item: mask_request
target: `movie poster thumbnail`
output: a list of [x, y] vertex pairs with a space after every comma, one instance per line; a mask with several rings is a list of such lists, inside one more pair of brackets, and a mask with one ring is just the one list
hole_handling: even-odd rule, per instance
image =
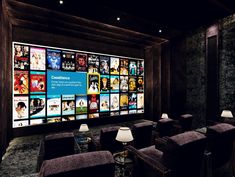
[[75, 114], [75, 96], [73, 95], [62, 95], [62, 115], [70, 115]]
[[14, 121], [13, 124], [13, 128], [15, 128], [27, 126], [29, 125], [29, 121], [27, 120], [23, 120], [25, 121]]
[[120, 75], [128, 75], [128, 59], [120, 59]]
[[76, 115], [76, 120], [87, 119], [87, 114], [83, 114], [85, 115]]
[[47, 123], [52, 123], [61, 122], [61, 117], [54, 117], [50, 118], [47, 118]]
[[87, 82], [87, 94], [99, 94], [100, 92], [100, 75], [98, 74], [87, 74], [88, 79], [87, 80], [88, 84]]
[[88, 72], [87, 71], [87, 62], [88, 64], [87, 59], [87, 54], [80, 53], [76, 53], [76, 71]]
[[39, 72], [31, 71], [30, 74], [30, 93], [33, 94], [41, 94], [46, 92], [46, 77], [45, 72]]
[[137, 73], [137, 67], [136, 64], [137, 66], [136, 61], [132, 60], [131, 60], [129, 62], [129, 75], [136, 75]]
[[14, 69], [23, 70], [28, 70], [29, 68], [29, 47], [24, 45], [16, 44], [14, 46]]
[[30, 125], [36, 125], [44, 123], [44, 119], [30, 119]]
[[129, 109], [136, 109], [137, 107], [137, 94], [135, 93], [129, 93]]
[[110, 78], [109, 77], [111, 76], [107, 75], [101, 75], [100, 78], [101, 83], [100, 81], [101, 88], [100, 91], [102, 93], [109, 93], [110, 85]]
[[31, 95], [30, 98], [30, 118], [35, 118], [44, 117], [46, 116], [46, 112], [45, 109], [46, 111], [45, 105], [46, 101], [45, 99], [45, 95]]
[[61, 70], [61, 60], [62, 62], [61, 55], [61, 51], [59, 50], [47, 49], [47, 69], [57, 70]]
[[128, 110], [126, 111], [120, 111], [120, 115], [128, 115]]
[[13, 98], [13, 120], [20, 119], [24, 119], [29, 118], [28, 111], [29, 100], [28, 96], [16, 96], [14, 97]]
[[47, 116], [60, 116], [61, 114], [61, 96], [59, 95], [47, 95]]
[[131, 76], [129, 78], [129, 91], [132, 92], [136, 91], [137, 87], [136, 78], [137, 77]]
[[99, 71], [99, 56], [97, 55], [88, 55], [88, 73], [98, 73]]
[[75, 71], [75, 54], [74, 52], [62, 51], [62, 70], [65, 71]]
[[100, 74], [109, 74], [109, 70], [110, 62], [108, 61], [110, 61], [109, 57], [105, 56], [100, 56]]
[[137, 93], [137, 109], [143, 109], [144, 107], [144, 94], [142, 93]]
[[121, 93], [120, 96], [120, 110], [124, 110], [128, 109], [128, 93]]
[[62, 119], [62, 123], [64, 121], [71, 121], [75, 120], [75, 116], [66, 116], [62, 117], [61, 121]]
[[137, 75], [144, 75], [144, 60], [138, 60], [137, 63]]
[[88, 110], [87, 105], [87, 95], [76, 95], [76, 114], [86, 114], [87, 112], [87, 108]]
[[109, 94], [100, 94], [100, 112], [105, 112], [109, 111]]
[[46, 52], [44, 48], [40, 48], [32, 47], [30, 49], [30, 69], [33, 70], [45, 70], [46, 68]]
[[99, 95], [95, 94], [91, 94], [93, 95], [88, 95], [88, 107], [89, 113], [94, 113], [99, 112], [99, 106], [100, 100], [99, 99]]
[[139, 109], [141, 110], [137, 110], [137, 113], [144, 113], [144, 109]]
[[129, 114], [136, 114], [137, 112], [137, 110], [129, 110]]
[[113, 75], [118, 74], [119, 74], [119, 58], [111, 57], [110, 60], [110, 74], [115, 74]]
[[118, 111], [119, 109], [119, 94], [110, 94], [110, 111]]
[[119, 111], [114, 111], [116, 112], [110, 112], [110, 116], [116, 116], [120, 115]]
[[120, 91], [123, 92], [128, 92], [128, 76], [120, 76]]
[[93, 114], [89, 114], [88, 117], [90, 119], [95, 118], [99, 118], [99, 113], [95, 113]]
[[99, 115], [101, 117], [106, 117], [110, 116], [110, 112], [100, 112]]
[[28, 71], [16, 71], [15, 69], [14, 74], [14, 94], [28, 94], [29, 90], [28, 86], [29, 84], [29, 76]]
[[119, 76], [112, 76], [114, 75], [110, 76], [110, 88], [111, 92], [119, 92]]
[[144, 90], [144, 80], [143, 76], [138, 76], [137, 79], [137, 91], [139, 92], [143, 92]]

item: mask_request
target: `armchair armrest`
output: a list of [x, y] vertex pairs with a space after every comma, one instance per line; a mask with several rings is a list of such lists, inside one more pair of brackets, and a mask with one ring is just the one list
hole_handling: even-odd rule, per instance
[[[145, 177], [147, 173], [147, 175], [149, 177], [153, 176], [156, 177], [156, 176], [163, 177], [170, 177], [171, 173], [171, 170], [163, 165], [162, 163], [155, 161], [136, 149], [132, 146], [127, 146], [126, 148], [129, 152], [134, 158], [134, 168], [136, 167], [137, 170], [140, 169], [139, 166], [141, 166], [141, 169], [136, 173], [138, 177], [144, 175], [142, 174], [143, 172]], [[135, 177], [135, 174], [132, 175]]]

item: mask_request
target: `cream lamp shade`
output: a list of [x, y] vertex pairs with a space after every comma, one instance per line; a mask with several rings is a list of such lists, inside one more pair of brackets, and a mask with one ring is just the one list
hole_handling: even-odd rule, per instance
[[221, 117], [229, 118], [233, 118], [232, 112], [229, 110], [223, 110], [221, 114]]
[[162, 113], [161, 119], [162, 118], [169, 118], [167, 113]]
[[132, 141], [133, 139], [132, 133], [129, 127], [120, 127], [117, 134], [116, 139], [118, 141], [123, 142], [121, 143], [126, 143]]
[[79, 132], [84, 132], [89, 131], [88, 125], [86, 124], [81, 124], [79, 130]]

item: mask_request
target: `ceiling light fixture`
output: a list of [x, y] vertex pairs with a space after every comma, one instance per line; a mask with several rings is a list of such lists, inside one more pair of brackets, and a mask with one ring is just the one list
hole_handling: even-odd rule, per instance
[[160, 29], [157, 31], [160, 33], [162, 33], [162, 30]]
[[65, 2], [63, 0], [59, 0], [59, 4], [61, 5]]
[[117, 21], [120, 21], [120, 17], [117, 17]]

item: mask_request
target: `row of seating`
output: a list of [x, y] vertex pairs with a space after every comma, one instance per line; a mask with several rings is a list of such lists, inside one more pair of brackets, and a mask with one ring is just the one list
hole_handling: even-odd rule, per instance
[[233, 144], [235, 137], [235, 127], [229, 124], [222, 123], [207, 127], [207, 134], [202, 134], [198, 132], [194, 131], [190, 131], [169, 137], [165, 137], [157, 139], [155, 146], [152, 146], [138, 150], [131, 146], [128, 147], [128, 150], [133, 154], [135, 161], [133, 173], [133, 177], [156, 177], [165, 176], [178, 177], [199, 177], [200, 175], [210, 177], [210, 176], [217, 177], [232, 177], [233, 173], [233, 163], [231, 163], [233, 158]]

